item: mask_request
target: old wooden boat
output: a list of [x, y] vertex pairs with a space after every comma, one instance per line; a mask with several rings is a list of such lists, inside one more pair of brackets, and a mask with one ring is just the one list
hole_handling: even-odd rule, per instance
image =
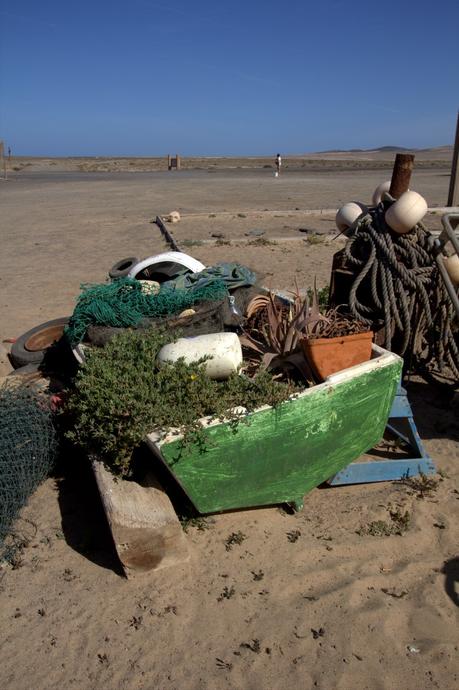
[[179, 436], [170, 433], [161, 439], [153, 433], [147, 437], [147, 443], [154, 454], [153, 462], [164, 464], [189, 497], [198, 512], [205, 514], [231, 509], [286, 503], [290, 503], [299, 509], [306, 493], [331, 477], [355, 460], [382, 438], [401, 374], [402, 358], [373, 344], [371, 360], [330, 375], [323, 383], [308, 389], [274, 409], [265, 405], [247, 416], [247, 423], [240, 423], [235, 431], [229, 422], [202, 420], [209, 442], [204, 451], [196, 446], [183, 447]]

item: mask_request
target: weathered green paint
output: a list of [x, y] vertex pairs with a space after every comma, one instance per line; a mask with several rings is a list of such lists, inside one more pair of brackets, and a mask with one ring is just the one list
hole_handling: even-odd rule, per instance
[[159, 449], [163, 460], [184, 489], [199, 512], [208, 513], [229, 509], [301, 501], [300, 497], [345, 467], [381, 439], [397, 387], [401, 371], [401, 359], [395, 358], [388, 364], [333, 384], [326, 383], [308, 390], [296, 399], [284, 403], [276, 409], [266, 408], [249, 415], [250, 425], [239, 424], [235, 433], [226, 422], [209, 427], [207, 431], [210, 443], [207, 451], [203, 453], [195, 447], [181, 451], [179, 441], [161, 443]]

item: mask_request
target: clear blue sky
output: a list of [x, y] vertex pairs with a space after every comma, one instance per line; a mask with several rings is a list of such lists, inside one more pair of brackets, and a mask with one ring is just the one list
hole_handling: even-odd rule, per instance
[[399, 145], [409, 147], [426, 147], [453, 143], [459, 99], [458, 0], [353, 0], [125, 0], [1, 0], [0, 135], [17, 155], [160, 155], [177, 152], [183, 155], [273, 155], [341, 148]]

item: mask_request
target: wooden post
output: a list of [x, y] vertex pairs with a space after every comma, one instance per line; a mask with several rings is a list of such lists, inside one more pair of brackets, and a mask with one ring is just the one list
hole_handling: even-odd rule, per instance
[[176, 156], [176, 169], [179, 170], [180, 170], [181, 164], [180, 156], [177, 153]]
[[397, 199], [406, 191], [409, 189], [409, 185], [414, 164], [414, 160], [415, 156], [412, 154], [396, 154], [391, 181], [391, 184], [389, 192], [391, 196]]
[[451, 207], [459, 204], [459, 182], [458, 169], [459, 147], [459, 111], [458, 113], [456, 131], [454, 149], [452, 162], [450, 182], [448, 196], [447, 206]]
[[171, 162], [171, 157], [169, 153], [168, 155], [168, 164], [167, 162], [168, 166], [168, 170], [170, 171], [172, 167]]
[[136, 572], [150, 571], [183, 563], [189, 559], [188, 546], [182, 528], [169, 498], [152, 473], [148, 474], [142, 485], [134, 481], [128, 481], [114, 477], [97, 458], [91, 458], [91, 464], [117, 552], [128, 578]]
[[0, 165], [3, 169], [4, 177], [5, 180], [7, 180], [7, 166], [4, 149], [4, 142], [0, 140]]

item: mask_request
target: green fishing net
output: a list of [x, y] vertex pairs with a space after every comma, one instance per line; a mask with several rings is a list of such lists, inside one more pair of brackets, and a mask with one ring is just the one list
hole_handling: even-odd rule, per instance
[[49, 403], [45, 396], [30, 388], [7, 382], [0, 385], [0, 560], [10, 557], [21, 542], [20, 536], [14, 528], [14, 523], [21, 509], [35, 489], [48, 475], [53, 465], [57, 447], [56, 434], [52, 420], [52, 415]]
[[71, 344], [75, 345], [83, 340], [87, 329], [91, 325], [121, 327], [134, 327], [146, 318], [158, 318], [178, 313], [201, 302], [220, 300], [228, 294], [225, 282], [220, 279], [215, 279], [202, 287], [172, 290], [161, 288], [157, 294], [149, 294], [143, 291], [141, 282], [135, 279], [127, 278], [122, 278], [106, 284], [84, 285], [76, 306], [65, 332]]

